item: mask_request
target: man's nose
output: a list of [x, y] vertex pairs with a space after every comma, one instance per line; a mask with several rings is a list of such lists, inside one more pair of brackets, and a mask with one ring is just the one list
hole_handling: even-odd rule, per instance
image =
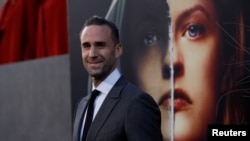
[[89, 51], [89, 56], [92, 57], [96, 56], [96, 50], [94, 46], [91, 46], [90, 50]]

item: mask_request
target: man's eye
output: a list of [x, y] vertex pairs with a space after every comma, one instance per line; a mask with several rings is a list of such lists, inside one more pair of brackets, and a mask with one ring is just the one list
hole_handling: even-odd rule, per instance
[[197, 38], [202, 35], [205, 31], [204, 27], [201, 25], [197, 24], [194, 24], [190, 25], [185, 33], [185, 37], [186, 36], [193, 38]]
[[95, 44], [97, 48], [103, 48], [108, 44], [105, 42], [98, 42]]
[[158, 39], [156, 35], [151, 33], [147, 34], [144, 38], [144, 44], [147, 46], [149, 46], [156, 42], [157, 42]]
[[91, 46], [88, 44], [84, 44], [83, 43], [82, 48], [89, 48]]

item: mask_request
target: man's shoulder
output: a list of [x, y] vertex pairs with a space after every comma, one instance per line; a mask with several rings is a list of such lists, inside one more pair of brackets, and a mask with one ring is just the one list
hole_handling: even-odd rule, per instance
[[150, 99], [152, 99], [151, 95], [150, 95], [139, 87], [128, 80], [123, 76], [121, 76], [118, 81], [118, 85], [121, 85], [119, 84], [123, 85], [122, 88], [123, 86], [122, 91], [122, 93], [127, 93], [124, 95], [131, 97], [136, 97], [142, 95], [144, 95], [141, 97], [150, 97]]
[[132, 83], [128, 81], [124, 88], [124, 93], [129, 93], [127, 94], [131, 96], [138, 97], [138, 96], [141, 97], [148, 97], [152, 98], [151, 95], [150, 95], [139, 87]]

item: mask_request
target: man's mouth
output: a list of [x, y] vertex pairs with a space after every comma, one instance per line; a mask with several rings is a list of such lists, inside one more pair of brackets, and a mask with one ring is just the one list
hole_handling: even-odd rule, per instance
[[96, 67], [97, 67], [101, 64], [102, 60], [97, 58], [93, 59], [87, 59], [87, 63], [91, 66], [95, 68]]

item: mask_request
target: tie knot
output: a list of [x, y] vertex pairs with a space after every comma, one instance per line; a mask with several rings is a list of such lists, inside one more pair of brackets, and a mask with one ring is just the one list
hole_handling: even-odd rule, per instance
[[93, 96], [91, 97], [95, 97], [99, 95], [100, 91], [99, 91], [95, 89], [96, 90], [93, 90], [91, 95]]

